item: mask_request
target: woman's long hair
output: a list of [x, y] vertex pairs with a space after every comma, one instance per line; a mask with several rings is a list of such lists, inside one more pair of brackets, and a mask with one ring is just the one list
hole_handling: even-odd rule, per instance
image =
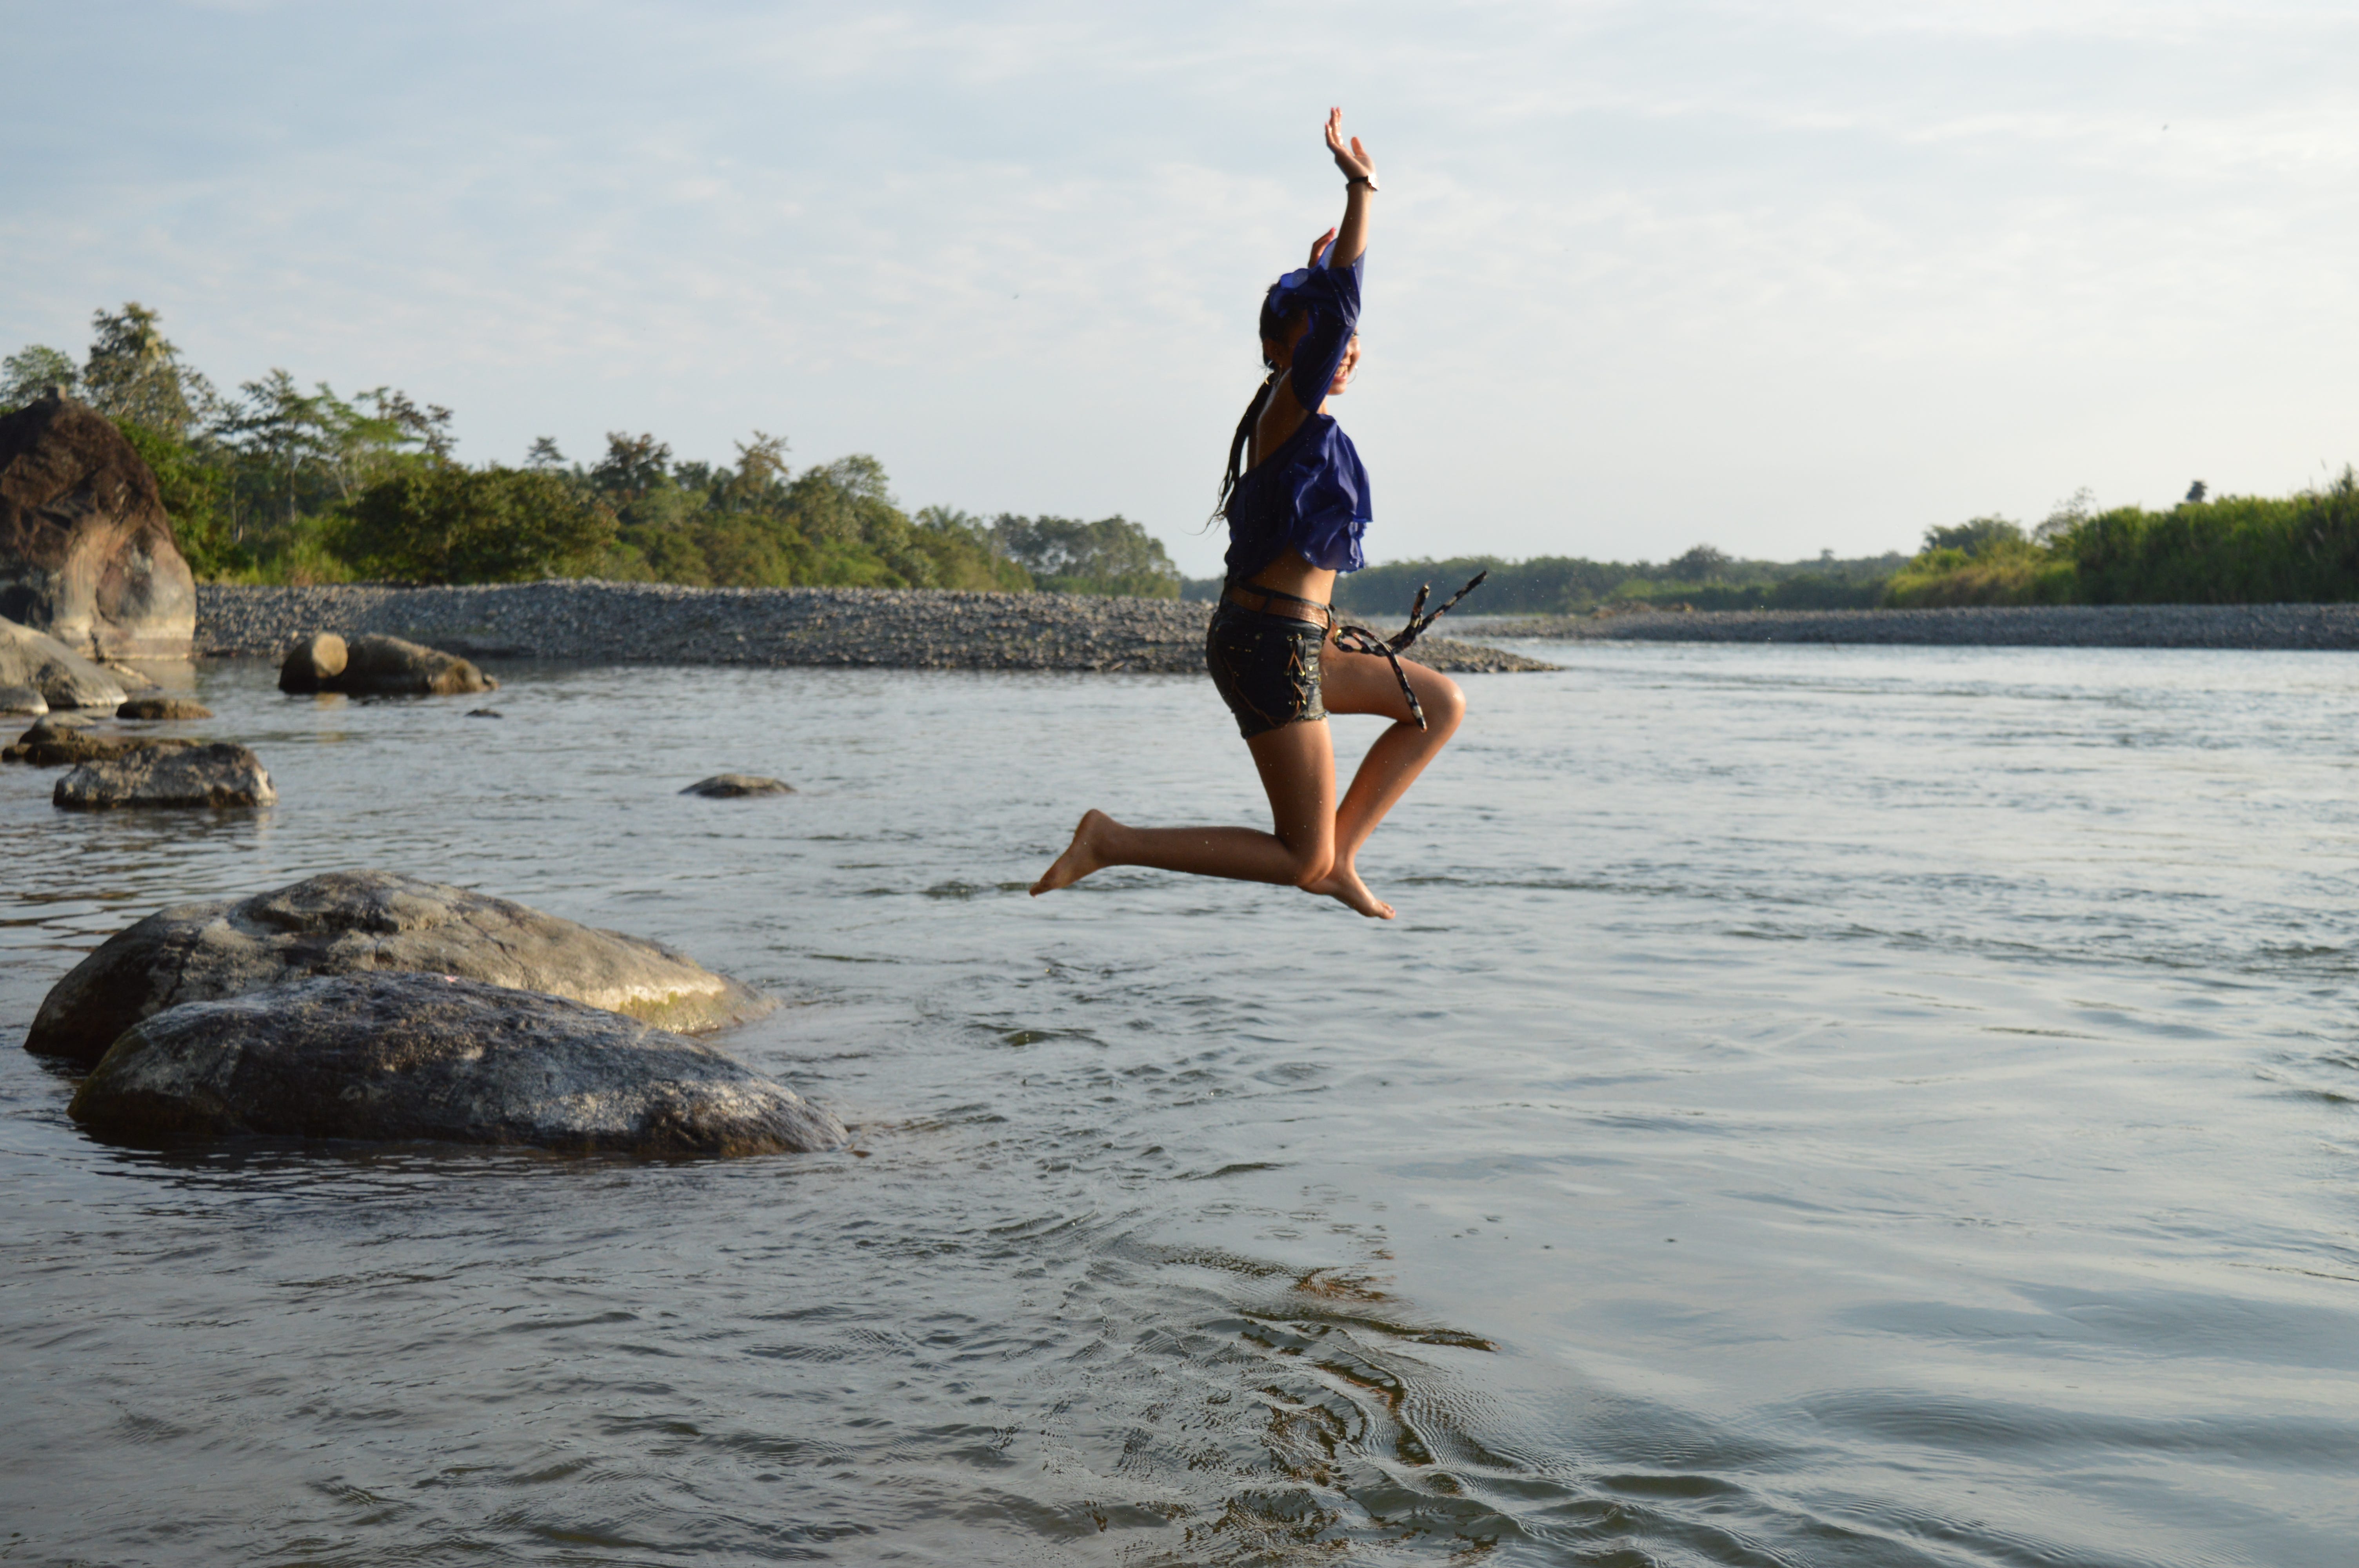
[[1250, 438], [1275, 389], [1280, 373], [1272, 352], [1273, 345], [1283, 341], [1294, 323], [1308, 313], [1300, 308], [1283, 316], [1276, 309], [1277, 283], [1265, 294], [1258, 322], [1263, 361], [1267, 373], [1235, 428], [1212, 518], [1225, 520], [1231, 499], [1243, 472], [1243, 458]]

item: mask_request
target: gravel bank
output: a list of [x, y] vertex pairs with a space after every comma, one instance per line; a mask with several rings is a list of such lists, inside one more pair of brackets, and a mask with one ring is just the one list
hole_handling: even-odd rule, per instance
[[2017, 607], [1806, 611], [1643, 612], [1597, 616], [1470, 619], [1465, 628], [1471, 633], [1499, 638], [1973, 645], [2184, 647], [2252, 649], [2359, 649], [2359, 604], [2270, 604]]
[[[196, 649], [201, 656], [277, 656], [297, 635], [313, 632], [394, 634], [473, 659], [516, 657], [600, 664], [697, 664], [1201, 673], [1209, 603], [1062, 595], [842, 589], [696, 589], [668, 585], [553, 581], [526, 584], [431, 588], [375, 586], [250, 587], [200, 585]], [[1416, 645], [1419, 661], [1451, 672], [1504, 672], [1553, 667], [1514, 654], [1429, 636]]]

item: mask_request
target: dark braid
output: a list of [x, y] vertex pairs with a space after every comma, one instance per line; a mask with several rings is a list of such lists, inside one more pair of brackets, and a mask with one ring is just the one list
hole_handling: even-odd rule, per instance
[[1275, 389], [1279, 373], [1269, 350], [1271, 344], [1282, 341], [1295, 321], [1308, 312], [1299, 309], [1283, 317], [1275, 309], [1276, 283], [1266, 293], [1259, 315], [1259, 332], [1263, 346], [1263, 362], [1269, 373], [1249, 404], [1234, 432], [1213, 516], [1225, 519], [1226, 509], [1243, 472], [1243, 459], [1246, 445]]

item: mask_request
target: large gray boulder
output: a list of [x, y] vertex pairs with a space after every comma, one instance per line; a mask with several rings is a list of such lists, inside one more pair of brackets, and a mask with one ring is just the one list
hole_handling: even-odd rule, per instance
[[149, 1016], [117, 1039], [71, 1101], [70, 1115], [96, 1133], [144, 1142], [241, 1135], [377, 1140], [432, 1140], [673, 1157], [804, 1152], [841, 1146], [848, 1135], [839, 1120], [712, 1047], [616, 1013], [563, 999], [440, 975], [390, 973], [321, 978], [224, 1000], [182, 1003]]
[[0, 686], [0, 716], [38, 716], [47, 714], [49, 710], [46, 698], [31, 686]]
[[38, 692], [50, 708], [98, 708], [111, 711], [127, 698], [124, 686], [114, 675], [78, 654], [57, 639], [11, 620], [0, 617], [0, 686], [29, 687]]
[[495, 689], [499, 683], [465, 659], [396, 637], [370, 634], [345, 640], [325, 633], [298, 639], [283, 658], [278, 683], [281, 690], [292, 693], [324, 691], [351, 695], [430, 696], [476, 693]]
[[154, 474], [114, 423], [94, 409], [52, 393], [0, 419], [0, 614], [49, 634], [75, 652], [99, 659], [186, 658], [191, 651], [196, 607], [193, 576], [177, 547]]
[[665, 945], [582, 925], [515, 903], [382, 870], [323, 874], [266, 893], [168, 907], [114, 935], [60, 979], [45, 999], [24, 1044], [27, 1050], [92, 1063], [136, 1022], [169, 1005], [259, 991], [310, 977], [391, 970], [442, 974], [560, 996], [677, 1030], [700, 1033], [760, 1015], [773, 1005], [767, 997]]
[[119, 808], [232, 808], [267, 806], [277, 800], [275, 789], [253, 751], [228, 741], [199, 746], [186, 741], [147, 741], [113, 758], [82, 762], [59, 781], [52, 792], [53, 806], [68, 810], [101, 810]]

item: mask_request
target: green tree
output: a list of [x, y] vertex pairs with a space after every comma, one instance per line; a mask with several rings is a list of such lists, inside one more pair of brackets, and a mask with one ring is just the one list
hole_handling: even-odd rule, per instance
[[351, 505], [342, 541], [346, 557], [368, 574], [396, 580], [437, 583], [532, 580], [582, 570], [599, 559], [614, 539], [615, 523], [612, 512], [554, 473], [496, 467], [476, 470], [448, 462], [434, 462], [382, 479], [363, 491]]
[[991, 525], [992, 535], [1007, 557], [1025, 568], [1039, 589], [1048, 591], [1178, 599], [1182, 577], [1162, 545], [1140, 525], [1118, 514], [1092, 522], [1049, 516], [1026, 517], [1002, 514]]
[[1959, 524], [1927, 528], [1924, 536], [1925, 550], [1956, 549], [1970, 558], [2023, 545], [2027, 537], [2022, 526], [2006, 518], [1994, 515], [1974, 518]]
[[34, 343], [0, 362], [0, 413], [11, 413], [39, 399], [51, 385], [71, 396], [79, 393], [80, 376], [70, 357], [59, 350]]
[[162, 335], [158, 313], [133, 301], [117, 312], [94, 311], [92, 320], [95, 333], [82, 376], [82, 395], [92, 406], [114, 419], [129, 420], [183, 439], [215, 413], [217, 400], [209, 381], [181, 362], [178, 349]]

